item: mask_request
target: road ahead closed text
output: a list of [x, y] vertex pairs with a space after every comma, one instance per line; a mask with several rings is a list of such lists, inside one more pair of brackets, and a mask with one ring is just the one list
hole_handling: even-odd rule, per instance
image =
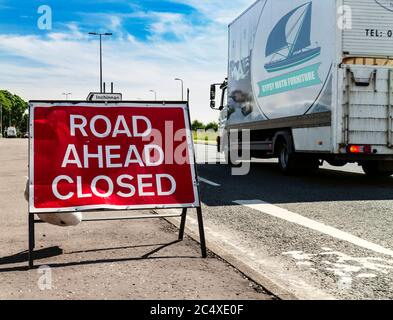
[[161, 206], [171, 207], [197, 205], [198, 201], [195, 183], [194, 165], [186, 110], [181, 106], [177, 107], [103, 106], [38, 106], [34, 107], [32, 123], [33, 127], [33, 182], [33, 203], [35, 211], [92, 209], [97, 208], [109, 209], [150, 208]]

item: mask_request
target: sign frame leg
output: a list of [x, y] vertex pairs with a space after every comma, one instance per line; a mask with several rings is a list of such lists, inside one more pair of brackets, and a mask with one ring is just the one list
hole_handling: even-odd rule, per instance
[[204, 225], [203, 220], [203, 216], [202, 207], [198, 207], [197, 210], [197, 214], [199, 230], [200, 242], [201, 248], [202, 258], [207, 258], [207, 254], [206, 243]]
[[29, 235], [29, 246], [28, 259], [29, 269], [33, 269], [34, 267], [34, 258], [33, 253], [34, 255], [35, 241], [35, 218], [34, 214], [30, 213], [29, 214], [29, 225], [28, 229], [29, 229], [28, 233]]
[[179, 241], [183, 241], [184, 239], [185, 228], [187, 216], [187, 208], [184, 208], [182, 211], [180, 227], [179, 237]]

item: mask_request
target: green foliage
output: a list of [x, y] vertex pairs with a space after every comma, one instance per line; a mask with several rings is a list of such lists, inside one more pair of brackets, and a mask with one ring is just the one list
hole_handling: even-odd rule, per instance
[[207, 124], [205, 128], [206, 131], [212, 130], [216, 132], [218, 131], [219, 127], [217, 123], [215, 122], [211, 122]]
[[193, 131], [204, 130], [205, 130], [205, 127], [203, 123], [197, 120], [195, 120], [192, 124], [191, 126]]
[[26, 112], [28, 108], [28, 103], [18, 96], [13, 94], [6, 90], [0, 90], [0, 103], [2, 106], [2, 116], [3, 130], [3, 134], [6, 127], [11, 126], [15, 126], [20, 134], [27, 132], [28, 120], [28, 116]]
[[217, 141], [218, 131], [219, 128], [217, 123], [216, 122], [212, 122], [206, 125], [206, 126], [201, 122], [197, 120], [192, 123], [193, 136], [194, 140], [198, 141], [215, 142]]

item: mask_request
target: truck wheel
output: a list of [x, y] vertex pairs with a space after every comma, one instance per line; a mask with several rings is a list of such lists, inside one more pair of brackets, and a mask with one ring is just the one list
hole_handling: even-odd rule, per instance
[[363, 171], [364, 171], [366, 175], [373, 177], [388, 177], [392, 175], [393, 175], [393, 167], [389, 162], [390, 166], [385, 166], [382, 162], [378, 161], [367, 161], [362, 164]]
[[295, 158], [294, 154], [290, 151], [289, 147], [286, 141], [281, 141], [279, 145], [278, 152], [279, 162], [279, 166], [281, 171], [286, 174], [291, 174], [295, 172], [296, 170], [294, 163], [295, 162]]

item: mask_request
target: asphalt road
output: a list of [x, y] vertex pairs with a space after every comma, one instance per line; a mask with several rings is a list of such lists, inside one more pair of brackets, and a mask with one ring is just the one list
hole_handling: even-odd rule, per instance
[[[219, 158], [214, 146], [196, 145], [206, 230], [234, 249], [240, 260], [256, 269], [260, 269], [274, 281], [302, 298], [375, 299], [393, 299], [393, 191], [393, 178], [369, 180], [355, 164], [340, 168], [324, 167], [316, 175], [287, 177], [279, 172], [276, 161], [256, 161], [252, 163], [250, 173], [244, 176], [233, 176], [229, 166], [215, 164]], [[213, 265], [207, 267], [204, 261], [180, 259], [181, 265], [175, 258], [168, 269], [168, 260], [159, 251], [157, 260], [138, 260], [126, 258], [145, 254], [130, 246], [142, 225], [115, 223], [84, 225], [79, 228], [62, 230], [43, 225], [38, 229], [38, 240], [40, 247], [61, 244], [65, 254], [42, 259], [39, 263], [50, 263], [54, 260], [59, 266], [56, 278], [59, 297], [73, 298], [81, 296], [79, 280], [84, 281], [84, 295], [91, 298], [98, 292], [105, 297], [178, 297], [179, 285], [185, 281], [181, 277], [163, 291], [151, 286], [136, 294], [120, 284], [132, 281], [138, 288], [143, 286], [127, 270], [150, 272], [151, 261], [159, 261], [163, 271], [178, 267], [185, 270], [196, 270], [198, 277], [187, 277], [187, 292], [181, 294], [185, 298], [233, 297], [258, 298], [264, 295], [252, 289], [247, 291], [248, 281], [238, 276], [213, 259]], [[20, 213], [27, 209], [23, 194], [26, 173], [27, 154], [26, 141], [15, 141], [15, 145], [2, 146], [0, 156], [3, 166], [0, 175], [0, 215], [3, 219], [0, 270], [0, 283], [4, 283], [3, 298], [43, 297], [36, 289], [37, 272], [24, 273], [17, 269], [26, 264], [25, 257], [14, 256], [26, 249], [26, 221]], [[198, 245], [189, 242], [182, 244], [176, 244], [167, 249], [170, 254], [198, 256]], [[146, 233], [159, 234], [164, 243], [177, 235], [158, 226]], [[91, 261], [91, 264], [83, 265], [83, 272], [77, 280], [74, 276], [82, 269], [79, 265], [66, 265], [74, 259]], [[159, 278], [151, 277], [151, 283], [158, 284], [165, 282], [168, 275], [164, 273]], [[151, 250], [142, 246], [153, 241], [145, 235], [140, 239], [141, 245], [147, 252]], [[113, 275], [119, 285], [115, 286], [105, 275]], [[119, 276], [112, 273], [113, 268], [124, 271]], [[81, 239], [84, 251], [79, 251]], [[97, 252], [97, 238], [100, 244]], [[106, 259], [112, 263], [102, 263]]]
[[312, 297], [314, 291], [316, 299], [324, 295], [342, 299], [393, 299], [393, 191], [393, 178], [389, 178], [373, 180], [365, 176], [357, 165], [351, 165], [341, 168], [325, 166], [317, 173], [312, 175], [288, 177], [280, 173], [276, 161], [253, 161], [249, 174], [245, 176], [233, 176], [230, 168], [226, 165], [206, 164], [206, 160], [213, 163], [220, 159], [213, 146], [196, 145], [196, 148], [206, 226], [216, 232], [238, 249], [252, 263], [260, 265], [285, 286], [291, 286], [302, 296]]

